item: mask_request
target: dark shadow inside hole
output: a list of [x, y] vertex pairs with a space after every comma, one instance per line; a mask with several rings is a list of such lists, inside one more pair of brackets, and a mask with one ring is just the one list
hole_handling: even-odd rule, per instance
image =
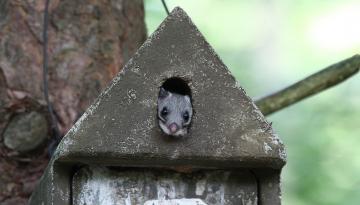
[[162, 84], [162, 86], [161, 87], [170, 92], [179, 94], [183, 95], [187, 95], [190, 96], [191, 101], [192, 99], [191, 90], [189, 86], [187, 81], [179, 77], [173, 77], [168, 79]]

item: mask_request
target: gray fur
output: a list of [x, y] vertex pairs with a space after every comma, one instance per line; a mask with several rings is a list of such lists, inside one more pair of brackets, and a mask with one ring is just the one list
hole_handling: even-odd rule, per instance
[[[161, 88], [158, 99], [158, 115], [159, 123], [160, 127], [165, 134], [175, 136], [183, 136], [188, 133], [188, 129], [191, 123], [193, 112], [193, 110], [190, 97], [187, 95], [182, 95], [174, 93], [167, 91], [163, 88]], [[174, 134], [170, 130], [170, 126], [174, 123], [177, 125], [178, 129]], [[189, 120], [185, 122], [183, 115], [186, 111], [188, 112]], [[161, 113], [164, 108], [166, 106], [168, 113], [165, 117]]]

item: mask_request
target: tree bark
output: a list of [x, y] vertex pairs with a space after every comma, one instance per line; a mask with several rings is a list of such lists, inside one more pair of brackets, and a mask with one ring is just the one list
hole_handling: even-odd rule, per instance
[[[77, 119], [101, 91], [118, 72], [146, 38], [146, 29], [144, 21], [144, 8], [142, 0], [50, 0], [49, 37], [48, 51], [49, 59], [49, 95], [58, 119], [61, 132], [64, 135]], [[6, 133], [6, 128], [17, 115], [34, 111], [39, 113], [49, 120], [43, 96], [42, 73], [42, 39], [43, 19], [45, 0], [1, 0], [0, 5], [0, 138], [0, 171], [2, 175], [0, 179], [0, 204], [11, 204], [16, 197], [16, 204], [25, 204], [25, 198], [31, 193], [34, 183], [41, 174], [47, 162], [44, 146], [34, 153], [19, 153], [5, 147], [3, 138]]]

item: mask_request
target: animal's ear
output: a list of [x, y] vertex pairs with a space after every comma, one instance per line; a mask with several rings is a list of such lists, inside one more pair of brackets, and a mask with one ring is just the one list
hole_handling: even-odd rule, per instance
[[169, 94], [168, 90], [167, 92], [162, 86], [160, 89], [159, 96], [159, 98], [164, 98], [168, 96]]
[[191, 100], [189, 96], [187, 95], [185, 95], [185, 98], [188, 103], [191, 103]]

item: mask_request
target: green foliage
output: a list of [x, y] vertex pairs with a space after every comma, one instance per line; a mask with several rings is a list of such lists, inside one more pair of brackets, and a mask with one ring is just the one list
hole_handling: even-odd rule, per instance
[[[280, 0], [276, 1], [246, 1], [230, 0], [226, 1], [210, 0], [168, 0], [169, 10], [176, 6], [181, 6], [190, 16], [250, 96], [259, 97], [280, 89], [305, 77], [329, 65], [342, 60], [360, 52], [360, 29], [358, 25], [360, 21], [360, 2], [355, 0], [313, 1], [309, 0], [295, 1]], [[282, 173], [283, 189], [283, 205], [305, 205], [309, 204], [326, 205], [338, 204], [357, 205], [360, 200], [360, 130], [360, 74], [356, 76], [338, 86], [281, 111], [268, 117], [268, 121], [273, 121], [273, 126], [287, 146], [288, 162]], [[146, 0], [146, 18], [149, 34], [153, 31], [166, 16], [160, 0]]]

